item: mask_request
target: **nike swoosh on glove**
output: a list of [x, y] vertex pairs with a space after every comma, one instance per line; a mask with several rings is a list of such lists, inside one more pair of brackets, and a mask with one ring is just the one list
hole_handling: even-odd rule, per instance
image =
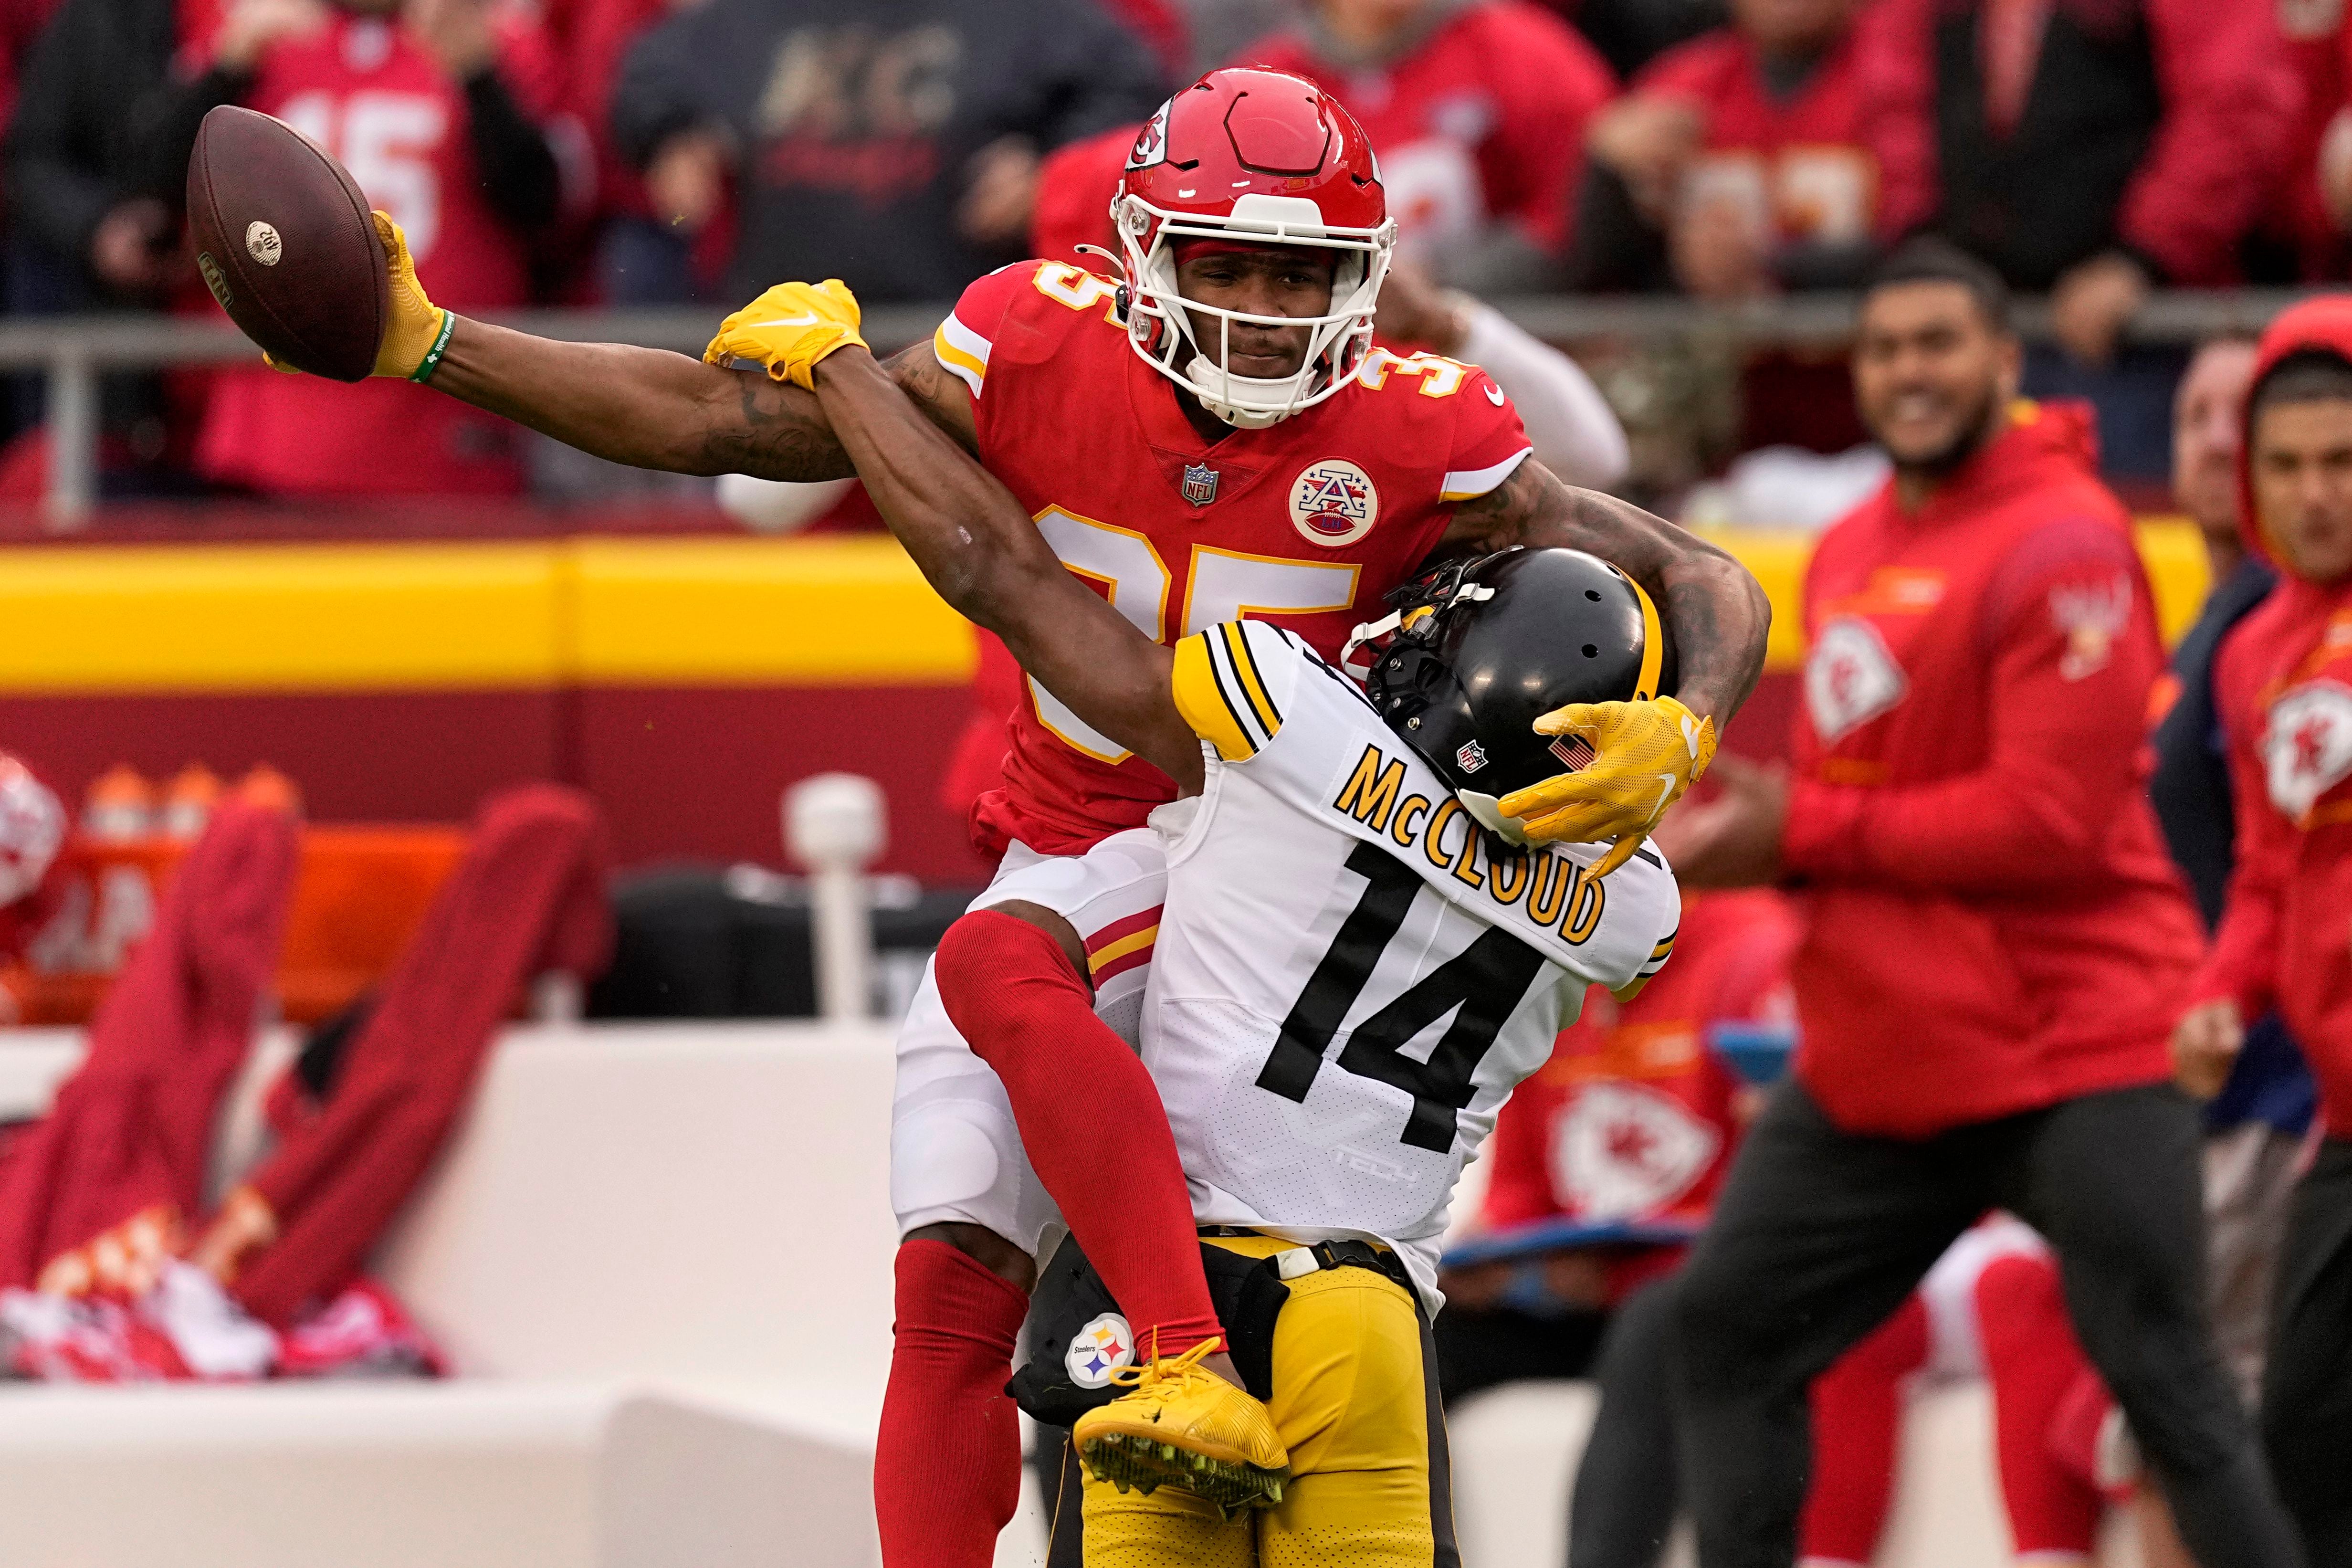
[[734, 359], [756, 361], [765, 366], [770, 376], [813, 391], [813, 367], [830, 353], [847, 345], [867, 346], [859, 332], [861, 311], [854, 295], [839, 279], [829, 279], [820, 283], [789, 282], [770, 288], [750, 304], [726, 318], [703, 355], [705, 363], [720, 366]]
[[1604, 877], [1630, 859], [1666, 810], [1706, 771], [1717, 750], [1713, 719], [1700, 720], [1675, 699], [1664, 697], [1651, 700], [1568, 705], [1540, 717], [1533, 726], [1540, 735], [1580, 735], [1594, 748], [1595, 759], [1581, 770], [1559, 774], [1501, 798], [1501, 812], [1519, 820], [1528, 839], [1538, 842], [1616, 842], [1593, 870]]
[[[420, 382], [428, 380], [446, 348], [456, 318], [430, 301], [421, 284], [402, 228], [384, 212], [377, 209], [370, 214], [387, 260], [389, 312], [372, 376], [398, 376]], [[301, 374], [297, 367], [280, 363], [264, 352], [265, 363], [285, 374]]]

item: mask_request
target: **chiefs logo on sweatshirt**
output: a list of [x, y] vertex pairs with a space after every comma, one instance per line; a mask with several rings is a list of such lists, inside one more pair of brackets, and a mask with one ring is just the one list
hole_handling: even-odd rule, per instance
[[1804, 695], [1810, 718], [1823, 744], [1828, 746], [1900, 703], [1908, 689], [1908, 681], [1874, 625], [1859, 616], [1841, 616], [1823, 625], [1804, 667]]
[[2352, 773], [2352, 689], [2335, 680], [2320, 679], [2293, 688], [2271, 706], [2261, 746], [2272, 803], [2289, 819], [2301, 822], [2322, 796]]

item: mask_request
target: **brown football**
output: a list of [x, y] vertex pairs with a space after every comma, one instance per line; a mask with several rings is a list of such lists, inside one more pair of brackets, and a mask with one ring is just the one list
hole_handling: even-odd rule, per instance
[[389, 313], [387, 266], [362, 193], [340, 163], [280, 120], [226, 104], [207, 112], [194, 145], [187, 174], [187, 210], [197, 266], [213, 296], [243, 331], [281, 363], [334, 380], [357, 383], [371, 374]]

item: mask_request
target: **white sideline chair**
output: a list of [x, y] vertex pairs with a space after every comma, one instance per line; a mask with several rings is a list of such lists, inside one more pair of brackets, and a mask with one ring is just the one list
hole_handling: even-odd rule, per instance
[[[866, 1568], [877, 1561], [867, 1478], [889, 1343], [892, 1225], [886, 1184], [891, 1051], [881, 1026], [716, 1025], [521, 1027], [501, 1041], [465, 1124], [379, 1252], [378, 1271], [450, 1353], [463, 1376], [438, 1384], [0, 1389], [0, 1508], [13, 1568], [667, 1568], [723, 1563], [746, 1568]], [[73, 1038], [0, 1036], [0, 1117], [36, 1110], [79, 1053]], [[237, 1092], [249, 1100], [268, 1076], [251, 1073]]]

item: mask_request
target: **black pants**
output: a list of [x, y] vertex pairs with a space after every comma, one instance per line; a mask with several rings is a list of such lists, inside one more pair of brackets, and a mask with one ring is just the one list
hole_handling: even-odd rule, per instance
[[2168, 1087], [2108, 1091], [1916, 1141], [1857, 1136], [1838, 1130], [1793, 1079], [1779, 1089], [1741, 1147], [1708, 1230], [1680, 1277], [1675, 1311], [1675, 1380], [1685, 1490], [1696, 1518], [1703, 1568], [1784, 1568], [1793, 1561], [1809, 1466], [1808, 1384], [1896, 1308], [1954, 1238], [1990, 1207], [2006, 1208], [2037, 1227], [2057, 1253], [2070, 1315], [2086, 1354], [2105, 1377], [2171, 1502], [2182, 1537], [2203, 1568], [2295, 1568], [2303, 1560], [2239, 1400], [2212, 1345], [2205, 1304], [2197, 1118], [2186, 1100]]
[[1601, 1401], [1575, 1476], [1568, 1540], [1568, 1568], [1654, 1568], [1662, 1558], [1680, 1500], [1674, 1409], [1668, 1384], [1669, 1346], [1678, 1274], [1651, 1282], [1626, 1298], [1614, 1315], [1601, 1348], [1594, 1373]]
[[2273, 1326], [2263, 1394], [2263, 1427], [2268, 1457], [2282, 1494], [2300, 1530], [2312, 1568], [2346, 1568], [2352, 1563], [2352, 1142], [2331, 1139], [2322, 1145], [2315, 1164], [2296, 1190], [2273, 1300]]
[[1608, 1318], [1599, 1311], [1571, 1311], [1557, 1317], [1539, 1317], [1508, 1309], [1470, 1311], [1450, 1304], [1433, 1322], [1442, 1394], [1447, 1405], [1491, 1387], [1529, 1379], [1579, 1379], [1590, 1373]]

